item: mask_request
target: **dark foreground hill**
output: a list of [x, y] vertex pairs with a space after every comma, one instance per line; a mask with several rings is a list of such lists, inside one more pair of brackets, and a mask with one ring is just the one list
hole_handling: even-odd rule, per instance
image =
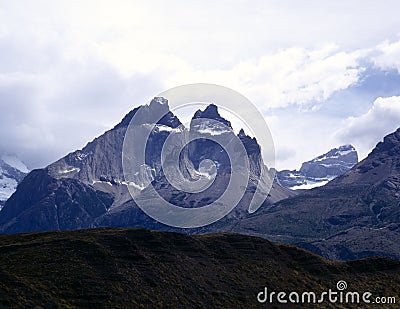
[[[270, 307], [270, 304], [258, 304], [256, 295], [267, 286], [270, 291], [302, 292], [309, 291], [320, 293], [329, 289], [336, 290], [336, 281], [345, 280], [348, 285], [348, 291], [370, 291], [373, 296], [395, 296], [399, 302], [400, 280], [400, 262], [384, 258], [372, 258], [350, 262], [332, 262], [293, 246], [274, 244], [264, 239], [242, 235], [222, 234], [190, 236], [176, 233], [151, 231], [142, 229], [98, 229], [94, 230], [66, 231], [10, 235], [0, 235], [0, 307], [41, 308], [234, 308]], [[338, 304], [322, 303], [318, 307], [341, 308]], [[351, 306], [365, 308], [365, 304]]]

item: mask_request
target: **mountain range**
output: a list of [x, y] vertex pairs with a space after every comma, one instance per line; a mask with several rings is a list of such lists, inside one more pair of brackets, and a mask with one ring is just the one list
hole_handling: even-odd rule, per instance
[[[157, 97], [145, 106], [136, 108], [126, 115], [120, 123], [79, 150], [71, 153], [43, 169], [33, 170], [22, 181], [13, 195], [9, 198], [0, 214], [0, 230], [4, 233], [15, 233], [52, 230], [67, 230], [102, 227], [140, 227], [189, 233], [232, 232], [260, 236], [270, 240], [298, 245], [330, 259], [349, 260], [378, 255], [400, 259], [400, 213], [399, 209], [400, 185], [400, 129], [384, 138], [366, 158], [352, 167], [357, 160], [357, 154], [351, 145], [342, 146], [303, 164], [299, 172], [306, 181], [311, 178], [318, 179], [343, 173], [323, 186], [295, 193], [281, 184], [292, 185], [278, 174], [261, 208], [253, 214], [249, 213], [248, 206], [254, 194], [258, 178], [264, 165], [257, 140], [249, 136], [242, 130], [237, 135], [246, 150], [249, 160], [249, 178], [244, 195], [237, 207], [221, 220], [203, 227], [191, 229], [174, 228], [156, 221], [144, 213], [130, 196], [147, 197], [150, 182], [161, 196], [173, 204], [183, 207], [200, 207], [215, 201], [226, 187], [231, 173], [229, 159], [220, 146], [207, 140], [211, 136], [226, 136], [225, 128], [232, 128], [230, 122], [222, 117], [214, 103], [196, 112], [189, 128], [182, 128], [181, 122], [169, 109], [167, 99]], [[171, 186], [166, 178], [161, 164], [162, 146], [170, 135], [183, 130], [199, 134], [200, 138], [190, 143], [179, 158], [179, 168], [188, 177], [210, 177], [211, 173], [201, 170], [200, 162], [206, 158], [215, 163], [216, 177], [211, 187], [199, 193], [185, 193]], [[148, 136], [144, 164], [139, 166], [127, 183], [122, 164], [122, 153], [125, 134], [131, 121], [140, 112], [140, 120], [133, 129], [141, 136]], [[225, 130], [209, 121], [204, 121], [200, 127], [195, 124], [198, 119], [210, 119], [223, 123]]]
[[331, 181], [323, 187], [314, 188], [296, 196], [279, 202], [268, 208], [263, 208], [258, 212], [239, 222], [231, 231], [261, 236], [276, 241], [296, 244], [331, 259], [347, 260], [379, 255], [400, 259], [400, 129], [384, 137], [383, 141], [378, 143], [369, 155], [347, 172]]
[[[227, 133], [225, 129], [232, 128], [230, 122], [221, 116], [216, 105], [210, 104], [203, 111], [199, 110], [194, 114], [188, 133], [195, 132], [199, 138], [189, 144], [179, 162], [182, 171], [189, 177], [195, 177], [199, 172], [199, 162], [206, 158], [216, 163], [217, 173], [215, 180], [209, 188], [199, 193], [185, 193], [172, 187], [166, 179], [161, 164], [161, 150], [167, 138], [173, 132], [186, 129], [182, 128], [180, 120], [169, 109], [167, 99], [156, 97], [147, 105], [136, 108], [126, 115], [115, 127], [89, 143], [82, 149], [71, 153], [43, 169], [34, 170], [26, 176], [16, 191], [6, 203], [0, 214], [0, 231], [7, 233], [15, 233], [36, 231], [76, 229], [111, 226], [118, 227], [143, 227], [157, 229], [177, 230], [151, 219], [141, 210], [132, 199], [131, 194], [138, 196], [146, 196], [147, 191], [146, 184], [152, 182], [160, 195], [173, 204], [180, 206], [196, 207], [206, 205], [213, 201], [217, 200], [230, 181], [230, 162], [228, 156], [219, 145], [206, 139], [217, 134], [222, 140]], [[259, 146], [255, 138], [251, 138], [241, 130], [237, 136], [243, 144], [249, 159], [249, 180], [245, 193], [238, 206], [223, 219], [229, 221], [244, 217], [248, 214], [248, 206], [258, 184], [258, 178], [264, 165]], [[138, 166], [128, 183], [125, 179], [122, 163], [122, 153], [125, 134], [132, 119], [139, 112], [140, 118], [134, 129], [138, 137], [147, 136], [145, 164]], [[269, 205], [295, 194], [294, 192], [274, 182], [264, 204]], [[223, 123], [226, 127], [222, 130], [214, 122]], [[196, 124], [198, 119], [204, 119], [199, 128]]]
[[341, 175], [350, 169], [356, 164], [358, 163], [358, 153], [352, 145], [343, 145], [339, 147], [332, 149], [326, 153], [319, 156], [302, 164], [300, 170], [287, 170], [277, 171], [276, 175], [279, 184], [288, 188], [296, 190], [299, 189], [309, 189], [324, 185], [336, 177]]
[[[358, 162], [357, 152], [353, 146], [349, 145], [343, 145], [313, 159], [303, 163], [299, 171], [295, 170], [288, 170], [276, 171], [276, 178], [278, 183], [282, 186], [287, 188], [296, 190], [301, 189], [308, 189], [326, 184], [329, 181], [345, 172]], [[6, 201], [16, 190], [17, 186], [29, 172], [25, 164], [16, 156], [4, 155], [0, 157], [0, 211]], [[244, 132], [240, 133], [245, 136]]]

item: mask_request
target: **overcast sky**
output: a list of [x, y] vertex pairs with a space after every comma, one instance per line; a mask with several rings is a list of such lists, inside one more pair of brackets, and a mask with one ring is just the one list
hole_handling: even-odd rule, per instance
[[116, 124], [130, 110], [166, 89], [184, 84], [200, 82], [215, 83], [232, 88], [249, 98], [263, 113], [271, 130], [276, 149], [276, 164], [278, 168], [299, 168], [302, 162], [342, 144], [353, 143], [363, 159], [382, 137], [400, 126], [400, 5], [398, 1], [151, 1], [0, 1], [0, 153], [16, 154], [31, 168], [42, 167], [84, 145]]

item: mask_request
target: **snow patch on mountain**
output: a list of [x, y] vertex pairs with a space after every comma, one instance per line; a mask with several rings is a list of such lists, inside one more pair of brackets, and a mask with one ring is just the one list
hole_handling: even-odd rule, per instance
[[3, 201], [7, 200], [14, 192], [15, 191], [18, 184], [18, 182], [14, 179], [4, 176], [2, 177], [4, 178], [0, 178], [0, 200]]
[[77, 159], [80, 161], [84, 160], [86, 157], [90, 155], [90, 153], [84, 152], [79, 152], [79, 150], [76, 154]]
[[18, 185], [26, 175], [29, 171], [25, 164], [15, 156], [5, 155], [0, 156], [0, 211], [4, 205], [5, 201], [15, 192]]
[[196, 131], [201, 134], [205, 134], [214, 136], [218, 135], [222, 135], [222, 134], [231, 132], [230, 128], [229, 127], [218, 122], [212, 121], [204, 120], [199, 124], [192, 125], [192, 129]]
[[358, 161], [358, 157], [357, 152], [352, 145], [345, 145], [332, 149], [326, 153], [302, 164], [300, 170], [294, 170], [292, 171], [288, 170], [278, 171], [276, 177], [279, 183], [284, 186], [294, 190], [303, 189], [310, 189], [315, 187], [324, 185], [336, 177], [343, 174], [355, 165]]
[[166, 132], [179, 132], [183, 131], [178, 127], [179, 128], [173, 128], [165, 125], [157, 124], [155, 125], [154, 126], [154, 130], [158, 131], [159, 132], [165, 131]]
[[227, 133], [231, 131], [225, 130], [217, 130], [213, 128], [205, 128], [203, 129], [198, 130], [198, 133], [203, 134], [208, 134], [213, 136], [220, 135], [224, 133]]
[[24, 173], [29, 173], [29, 170], [25, 164], [15, 156], [7, 155], [2, 155], [0, 159], [5, 163], [12, 167], [13, 167], [20, 171]]
[[65, 170], [63, 170], [59, 171], [60, 174], [68, 174], [73, 172], [77, 172], [77, 174], [80, 170], [80, 168], [73, 167]]
[[337, 159], [343, 157], [344, 157], [349, 154], [356, 152], [355, 148], [351, 145], [344, 145], [337, 148], [333, 149], [327, 153], [316, 158], [310, 161], [311, 162], [318, 162], [325, 161], [329, 159]]
[[336, 177], [330, 177], [327, 179], [322, 180], [318, 181], [309, 181], [303, 184], [291, 187], [292, 190], [306, 190], [322, 186], [326, 184], [331, 180], [335, 178]]

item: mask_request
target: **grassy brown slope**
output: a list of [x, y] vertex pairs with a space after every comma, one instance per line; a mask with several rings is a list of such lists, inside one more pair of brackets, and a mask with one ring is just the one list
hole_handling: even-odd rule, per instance
[[266, 286], [273, 291], [321, 291], [335, 288], [337, 280], [346, 280], [351, 291], [370, 291], [376, 296], [396, 296], [399, 302], [400, 278], [400, 262], [382, 258], [370, 259], [344, 263], [332, 262], [298, 248], [285, 245], [277, 245], [260, 238], [238, 235], [224, 234], [188, 236], [182, 234], [136, 229], [97, 229], [89, 230], [37, 233], [13, 235], [0, 235], [0, 307], [39, 307], [48, 308], [201, 308], [244, 308], [261, 307], [256, 300], [256, 294]]

